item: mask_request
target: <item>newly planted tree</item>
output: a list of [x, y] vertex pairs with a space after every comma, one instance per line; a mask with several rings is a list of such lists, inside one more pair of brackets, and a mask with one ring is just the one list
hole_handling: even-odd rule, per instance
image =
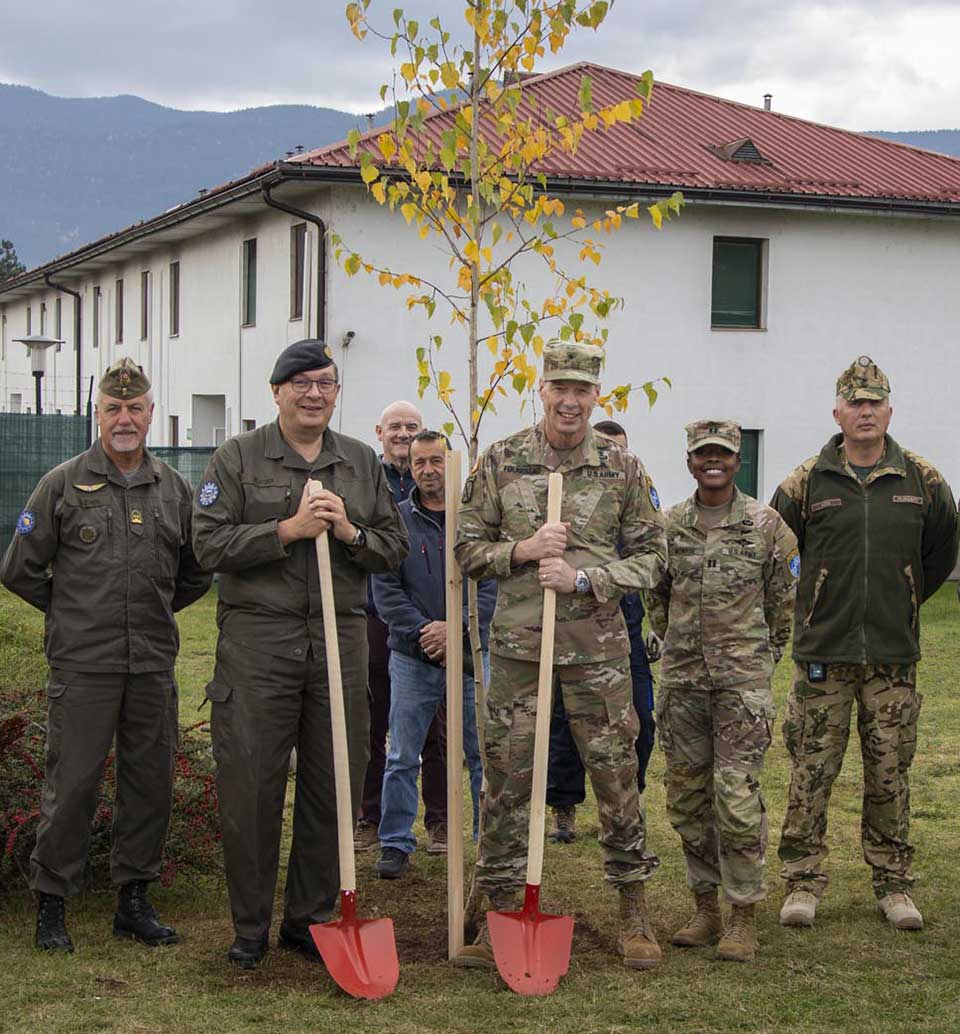
[[[407, 306], [431, 316], [444, 310], [463, 349], [451, 348], [442, 333], [431, 333], [416, 351], [421, 397], [431, 386], [451, 417], [447, 431], [458, 430], [475, 461], [482, 416], [511, 391], [525, 396], [537, 382], [536, 362], [546, 340], [556, 338], [603, 346], [607, 339], [606, 317], [624, 304], [587, 276], [602, 261], [603, 239], [643, 213], [639, 201], [588, 212], [559, 197], [548, 175], [558, 156], [574, 154], [586, 134], [604, 133], [641, 117], [652, 96], [653, 76], [647, 71], [637, 78], [629, 95], [600, 107], [593, 103], [591, 77], [582, 74], [576, 100], [562, 112], [543, 106], [524, 84], [548, 49], [559, 53], [574, 29], [599, 29], [613, 3], [594, 0], [465, 0], [460, 36], [436, 17], [424, 27], [397, 8], [389, 34], [375, 29], [368, 19], [370, 0], [348, 3], [346, 14], [357, 38], [374, 35], [386, 40], [399, 63], [399, 84], [380, 88], [383, 100], [392, 92], [396, 116], [390, 128], [361, 137], [356, 131], [348, 139], [371, 197], [399, 214], [421, 239], [438, 244], [449, 259], [449, 277], [442, 279], [359, 254], [341, 237], [333, 235], [335, 255], [350, 276], [364, 272], [405, 293]], [[614, 386], [600, 401], [609, 411], [626, 408], [632, 390], [642, 389], [652, 405], [657, 381]], [[679, 210], [683, 199], [677, 192], [646, 207], [655, 228]], [[466, 355], [466, 405], [456, 401], [457, 385], [453, 370]], [[545, 286], [535, 293], [518, 278], [521, 271]]]

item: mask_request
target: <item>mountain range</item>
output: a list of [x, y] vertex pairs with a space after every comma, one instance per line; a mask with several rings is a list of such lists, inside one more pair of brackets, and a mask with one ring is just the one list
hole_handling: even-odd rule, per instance
[[[238, 177], [301, 146], [309, 150], [344, 138], [351, 128], [366, 128], [366, 118], [337, 110], [303, 105], [277, 105], [226, 112], [174, 110], [131, 95], [102, 98], [58, 98], [26, 86], [0, 84], [0, 238], [12, 240], [21, 261], [30, 268], [191, 198], [201, 191]], [[960, 157], [960, 129], [910, 132], [873, 131], [874, 135]], [[374, 116], [374, 124], [385, 124], [391, 112], [387, 108]]]

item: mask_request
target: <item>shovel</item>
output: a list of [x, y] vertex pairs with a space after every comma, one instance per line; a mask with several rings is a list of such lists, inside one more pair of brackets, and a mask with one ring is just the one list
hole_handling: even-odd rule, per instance
[[[568, 969], [571, 950], [574, 922], [572, 917], [540, 913], [539, 906], [544, 846], [546, 787], [552, 691], [556, 598], [555, 590], [544, 589], [544, 599], [534, 749], [534, 758], [528, 834], [528, 853], [525, 895], [522, 911], [516, 912], [487, 912], [487, 921], [495, 961], [500, 974], [511, 989], [522, 995], [544, 996], [553, 992]], [[548, 482], [547, 523], [554, 523], [560, 520], [562, 487], [562, 474], [551, 473]]]
[[[353, 837], [353, 813], [351, 799], [347, 737], [328, 534], [324, 531], [316, 539], [330, 699], [336, 797], [341, 904], [341, 919], [309, 926], [309, 931], [329, 973], [342, 989], [355, 998], [380, 999], [393, 992], [399, 979], [399, 966], [392, 920], [388, 918], [372, 920], [358, 919], [356, 913], [356, 882]], [[310, 480], [310, 497], [322, 488], [321, 482]]]

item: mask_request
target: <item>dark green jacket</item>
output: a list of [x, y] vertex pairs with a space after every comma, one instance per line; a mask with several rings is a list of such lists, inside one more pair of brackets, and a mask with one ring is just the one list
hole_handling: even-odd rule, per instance
[[194, 497], [194, 550], [203, 567], [220, 572], [218, 622], [223, 635], [269, 655], [304, 661], [311, 646], [316, 656], [325, 656], [320, 589], [314, 540], [298, 540], [284, 547], [278, 535], [278, 522], [295, 514], [308, 476], [342, 497], [350, 521], [365, 532], [366, 544], [359, 549], [346, 546], [330, 536], [333, 583], [342, 650], [365, 645], [367, 574], [397, 570], [408, 551], [407, 533], [390, 491], [382, 463], [370, 447], [327, 428], [320, 454], [312, 465], [286, 443], [276, 421], [228, 440], [216, 452]]
[[928, 461], [905, 450], [887, 435], [884, 455], [862, 484], [846, 461], [839, 433], [815, 456], [799, 466], [779, 487], [770, 502], [796, 534], [801, 554], [801, 573], [796, 602], [793, 656], [799, 662], [892, 664], [915, 662], [919, 657], [919, 606], [944, 583], [956, 563], [958, 543], [957, 509], [948, 484]]
[[179, 473], [147, 452], [145, 462], [128, 481], [110, 462], [98, 441], [86, 452], [58, 466], [43, 477], [29, 499], [3, 561], [0, 578], [6, 587], [45, 613], [45, 651], [50, 666], [80, 672], [133, 673], [173, 670], [180, 639], [173, 613], [204, 595], [213, 579], [198, 566], [191, 548], [191, 487]]

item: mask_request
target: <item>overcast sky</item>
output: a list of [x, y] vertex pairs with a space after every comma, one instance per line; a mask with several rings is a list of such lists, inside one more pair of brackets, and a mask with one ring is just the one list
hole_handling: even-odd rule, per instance
[[[846, 3], [812, 3], [807, 0], [618, 0], [600, 32], [579, 31], [559, 57], [545, 59], [542, 70], [585, 58], [637, 73], [651, 67], [657, 79], [756, 105], [768, 91], [778, 111], [851, 129], [960, 129], [960, 0], [862, 0]], [[155, 0], [97, 0], [89, 6], [72, 0], [0, 0], [0, 82], [20, 83], [62, 96], [102, 96], [128, 92], [173, 107], [225, 110], [271, 103], [305, 103], [362, 112], [380, 108], [378, 86], [392, 77], [387, 45], [371, 37], [362, 45], [351, 36], [343, 16], [344, 0]], [[457, 34], [463, 30], [462, 0], [416, 0], [405, 7], [425, 19], [439, 13]], [[373, 0], [374, 21], [389, 29], [392, 9], [404, 0]]]

